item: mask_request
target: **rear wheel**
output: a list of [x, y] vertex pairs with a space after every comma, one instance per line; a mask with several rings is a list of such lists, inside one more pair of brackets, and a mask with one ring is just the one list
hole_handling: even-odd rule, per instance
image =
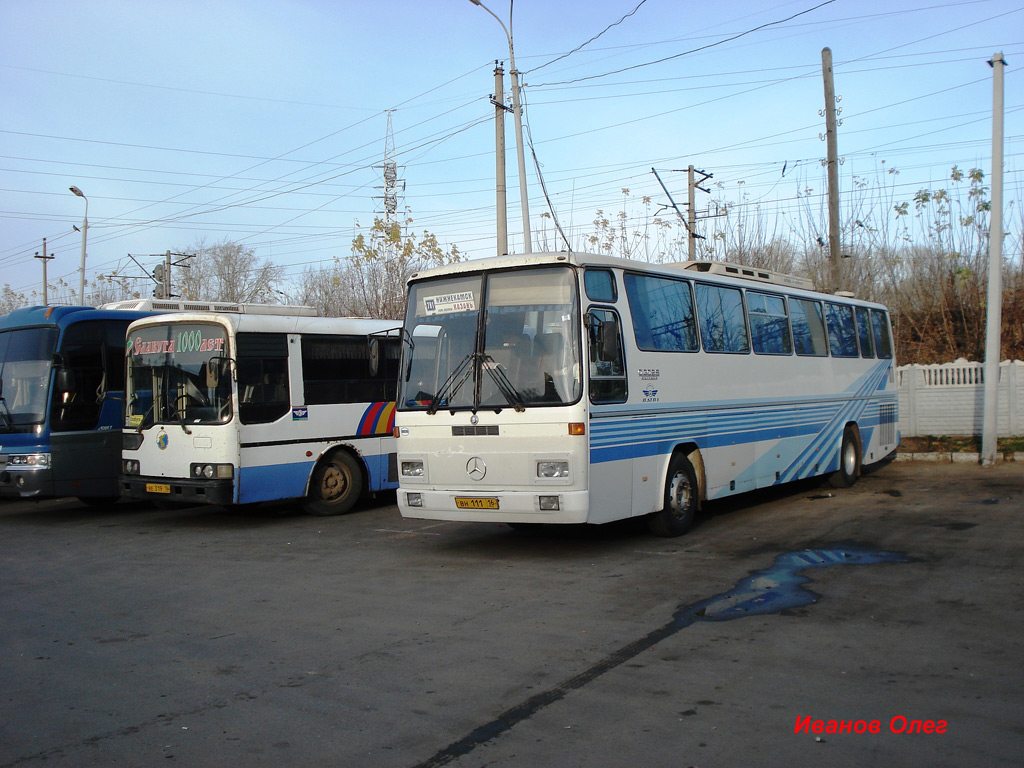
[[342, 514], [351, 510], [361, 496], [363, 484], [361, 471], [355, 459], [349, 454], [343, 451], [338, 451], [324, 459], [315, 470], [304, 507], [307, 512], [314, 515], [325, 516]]
[[663, 509], [649, 516], [648, 525], [651, 532], [658, 536], [673, 537], [685, 534], [691, 527], [696, 514], [698, 495], [696, 476], [691, 463], [683, 455], [675, 455], [670, 463], [667, 475]]
[[861, 446], [858, 429], [851, 425], [845, 428], [840, 453], [840, 468], [829, 476], [829, 482], [833, 488], [851, 487], [859, 477], [861, 468]]

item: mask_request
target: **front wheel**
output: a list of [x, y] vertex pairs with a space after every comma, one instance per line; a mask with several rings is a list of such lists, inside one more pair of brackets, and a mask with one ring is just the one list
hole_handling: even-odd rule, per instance
[[653, 534], [663, 537], [675, 537], [685, 534], [691, 527], [695, 517], [698, 503], [698, 489], [695, 472], [689, 460], [681, 455], [675, 455], [670, 463], [667, 475], [663, 509], [650, 515], [648, 519], [648, 527]]
[[856, 428], [852, 425], [845, 428], [840, 453], [840, 468], [829, 476], [829, 482], [832, 487], [839, 488], [852, 486], [859, 477], [861, 469], [861, 448], [859, 434]]
[[360, 469], [355, 459], [349, 454], [343, 451], [338, 451], [328, 457], [319, 464], [314, 472], [304, 507], [308, 513], [319, 516], [328, 516], [342, 514], [351, 510], [361, 496], [363, 483]]

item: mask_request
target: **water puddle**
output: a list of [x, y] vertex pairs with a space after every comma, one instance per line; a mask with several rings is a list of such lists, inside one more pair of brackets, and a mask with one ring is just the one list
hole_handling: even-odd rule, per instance
[[678, 630], [697, 621], [724, 621], [754, 615], [777, 613], [783, 610], [813, 604], [820, 597], [802, 585], [810, 579], [800, 574], [808, 569], [844, 565], [859, 565], [908, 562], [909, 558], [899, 553], [851, 548], [836, 548], [799, 551], [780, 555], [771, 567], [751, 574], [729, 591], [700, 602], [680, 608], [674, 616], [673, 624]]
[[477, 747], [496, 738], [548, 706], [562, 699], [571, 691], [580, 689], [598, 677], [633, 659], [665, 639], [698, 622], [704, 621], [721, 622], [750, 616], [770, 614], [815, 603], [821, 597], [804, 586], [810, 579], [802, 573], [810, 569], [844, 565], [863, 565], [912, 562], [912, 558], [896, 552], [876, 551], [855, 546], [805, 550], [781, 554], [769, 568], [753, 572], [731, 589], [707, 599], [679, 607], [669, 622], [621, 648], [593, 666], [551, 689], [535, 695], [499, 715], [413, 768], [429, 768], [444, 765], [467, 754]]

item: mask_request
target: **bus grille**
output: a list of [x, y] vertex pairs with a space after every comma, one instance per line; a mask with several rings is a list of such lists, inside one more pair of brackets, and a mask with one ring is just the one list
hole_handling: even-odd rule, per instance
[[452, 426], [452, 437], [478, 436], [495, 436], [499, 435], [499, 427], [496, 425], [471, 425], [467, 426]]
[[880, 406], [879, 421], [879, 437], [881, 445], [889, 445], [896, 442], [897, 405], [893, 404], [884, 404]]

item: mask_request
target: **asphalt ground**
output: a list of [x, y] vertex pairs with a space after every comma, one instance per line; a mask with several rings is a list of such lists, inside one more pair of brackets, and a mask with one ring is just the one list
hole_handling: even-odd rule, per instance
[[685, 538], [655, 539], [638, 523], [515, 531], [506, 526], [404, 520], [386, 496], [338, 518], [312, 518], [290, 505], [162, 510], [126, 502], [94, 509], [73, 500], [0, 503], [0, 766], [479, 766], [1020, 766], [1024, 757], [1024, 473], [1020, 464], [975, 465], [893, 462], [866, 475], [850, 490], [803, 483], [713, 504]]

